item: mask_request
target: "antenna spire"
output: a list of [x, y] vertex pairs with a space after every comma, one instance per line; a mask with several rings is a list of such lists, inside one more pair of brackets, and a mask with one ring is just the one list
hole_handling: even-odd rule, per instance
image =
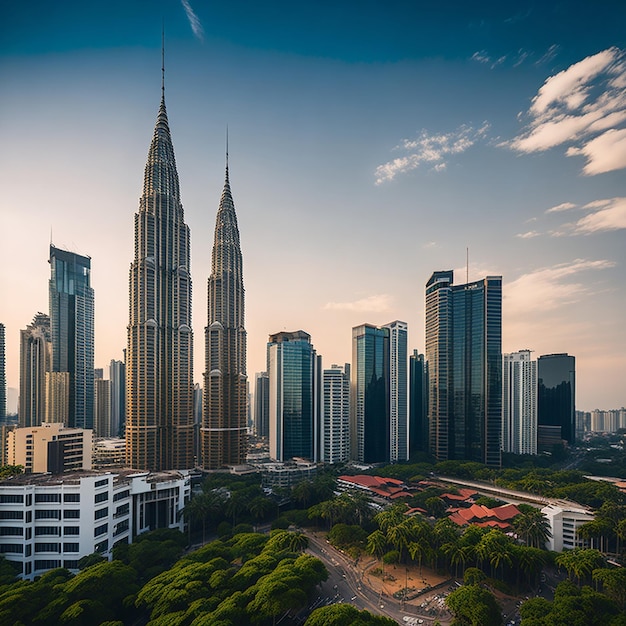
[[165, 46], [164, 41], [164, 19], [162, 22], [162, 44], [161, 48], [162, 58], [162, 97], [164, 100], [165, 86], [165, 78], [164, 55], [164, 50]]
[[469, 282], [469, 247], [466, 247], [466, 284], [470, 283]]
[[228, 180], [229, 168], [229, 143], [228, 128], [228, 124], [226, 127], [226, 177]]

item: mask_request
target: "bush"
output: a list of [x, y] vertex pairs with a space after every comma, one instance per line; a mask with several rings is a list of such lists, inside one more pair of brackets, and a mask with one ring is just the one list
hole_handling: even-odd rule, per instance
[[400, 556], [399, 552], [396, 550], [392, 550], [388, 552], [383, 556], [383, 563], [388, 564], [394, 564], [399, 562]]

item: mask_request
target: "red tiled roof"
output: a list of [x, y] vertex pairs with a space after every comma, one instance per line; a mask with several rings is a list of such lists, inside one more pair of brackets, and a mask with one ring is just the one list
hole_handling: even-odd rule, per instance
[[449, 500], [456, 501], [464, 501], [471, 497], [472, 497], [478, 493], [477, 491], [469, 489], [462, 488], [457, 490], [460, 492], [458, 494], [446, 493], [443, 494], [439, 497], [445, 498]]
[[509, 504], [491, 509], [482, 505], [474, 504], [467, 508], [457, 508], [449, 515], [449, 519], [460, 525], [475, 523], [484, 526], [496, 526], [502, 528], [508, 528], [510, 524], [508, 522], [521, 512], [514, 504]]
[[412, 494], [404, 490], [404, 483], [397, 479], [363, 475], [349, 476], [339, 476], [339, 480], [357, 485], [367, 489], [377, 495], [387, 498], [395, 499], [401, 497], [410, 497]]

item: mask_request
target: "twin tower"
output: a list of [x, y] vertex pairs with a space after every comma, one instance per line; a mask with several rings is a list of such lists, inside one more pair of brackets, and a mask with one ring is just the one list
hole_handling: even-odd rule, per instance
[[130, 272], [127, 368], [126, 462], [132, 468], [155, 471], [199, 467], [209, 470], [245, 463], [247, 405], [246, 332], [244, 326], [244, 292], [240, 241], [234, 204], [230, 188], [227, 150], [225, 182], [217, 214], [210, 276], [208, 280], [208, 321], [205, 331], [205, 365], [202, 422], [200, 426], [200, 460], [194, 457], [196, 432], [193, 407], [194, 382], [193, 377], [192, 288], [190, 269], [190, 231], [185, 221], [163, 89], [160, 106], [145, 169], [143, 192], [135, 218], [135, 247]]

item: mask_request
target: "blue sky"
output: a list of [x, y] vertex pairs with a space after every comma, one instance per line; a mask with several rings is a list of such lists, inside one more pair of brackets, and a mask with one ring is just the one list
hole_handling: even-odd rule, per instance
[[501, 273], [504, 285], [503, 350], [532, 349], [536, 355], [565, 351], [577, 357], [577, 406], [584, 410], [626, 405], [625, 265], [626, 261], [626, 5], [622, 2], [292, 2], [113, 1], [16, 3], [4, 6], [0, 18], [0, 291], [0, 321], [6, 325], [8, 386], [18, 387], [19, 333], [39, 310], [47, 311], [48, 242], [92, 257], [92, 279], [96, 294], [96, 367], [122, 356], [128, 318], [128, 272], [133, 250], [133, 215], [137, 211], [145, 161], [160, 98], [161, 24], [166, 31], [166, 98], [187, 222], [192, 230], [192, 272], [194, 283], [195, 379], [201, 381], [208, 277], [215, 216], [223, 183], [226, 125], [229, 129], [231, 180], [243, 245], [249, 376], [265, 368], [265, 343], [270, 332], [301, 329], [308, 331], [326, 366], [351, 360], [351, 328], [364, 322], [408, 321], [410, 348], [424, 349], [424, 285], [433, 271], [454, 268], [457, 283], [464, 282], [468, 247], [470, 280]]

